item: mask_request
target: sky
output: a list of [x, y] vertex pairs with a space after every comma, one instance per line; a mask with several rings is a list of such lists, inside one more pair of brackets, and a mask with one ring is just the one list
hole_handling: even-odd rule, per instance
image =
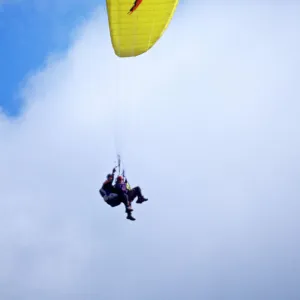
[[[55, 23], [65, 28], [63, 35], [69, 43], [56, 40], [56, 28], [47, 22], [45, 37], [35, 32], [40, 48], [35, 56], [29, 51], [33, 40], [21, 42], [15, 26], [8, 47], [19, 45], [26, 65], [16, 62], [8, 64], [8, 58], [16, 55], [8, 48], [1, 46], [1, 62], [10, 76], [5, 76], [1, 67], [1, 80], [7, 80], [1, 87], [2, 111], [0, 115], [1, 172], [0, 207], [0, 297], [5, 300], [66, 299], [150, 300], [157, 299], [260, 300], [299, 299], [300, 255], [299, 221], [300, 177], [300, 59], [299, 22], [300, 5], [291, 1], [244, 2], [239, 4], [235, 2], [183, 1], [163, 38], [147, 54], [131, 59], [120, 59], [115, 56], [110, 42], [106, 15], [102, 5], [95, 5], [90, 1], [84, 9], [83, 18], [79, 18], [80, 4], [68, 22], [58, 13]], [[98, 191], [107, 174], [115, 164], [116, 152], [121, 153], [131, 186], [140, 185], [149, 202], [134, 205], [135, 222], [126, 221], [123, 207], [112, 208], [105, 204]], [[13, 6], [1, 12], [10, 20], [10, 14], [18, 15], [25, 4], [16, 0]], [[24, 11], [24, 23], [32, 12]], [[44, 12], [37, 11], [35, 16], [38, 20]]]
[[45, 59], [50, 53], [63, 51], [67, 50], [71, 38], [70, 32], [90, 15], [97, 6], [105, 2], [102, 0], [90, 0], [86, 1], [74, 0], [73, 1], [67, 0], [62, 1], [58, 0], [49, 1], [47, 0], [9, 0], [5, 1], [0, 1], [0, 37], [1, 41], [0, 54], [0, 76], [1, 80], [0, 91], [0, 104], [4, 109], [6, 114], [13, 116], [20, 113], [20, 98], [17, 91], [22, 87], [22, 83], [25, 77], [30, 75], [44, 66]]

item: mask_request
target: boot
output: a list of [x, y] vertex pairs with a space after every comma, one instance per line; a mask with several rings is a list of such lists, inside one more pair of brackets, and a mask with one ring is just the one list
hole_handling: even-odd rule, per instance
[[135, 221], [136, 219], [130, 214], [132, 213], [128, 213], [127, 215], [127, 219], [132, 220], [130, 221]]
[[137, 198], [139, 199], [135, 202], [139, 204], [140, 204], [146, 201], [148, 201], [148, 199], [142, 196]]

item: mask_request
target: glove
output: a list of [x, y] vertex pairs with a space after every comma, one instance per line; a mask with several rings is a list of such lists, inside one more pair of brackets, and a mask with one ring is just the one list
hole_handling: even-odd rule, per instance
[[112, 172], [115, 173], [116, 171], [116, 169], [114, 167]]

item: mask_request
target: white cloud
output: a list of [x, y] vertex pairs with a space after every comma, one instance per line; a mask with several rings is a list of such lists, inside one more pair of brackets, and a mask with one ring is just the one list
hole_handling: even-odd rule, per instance
[[[114, 56], [109, 39], [106, 17], [102, 14], [84, 25], [66, 55], [51, 58], [45, 68], [30, 78], [24, 91], [25, 106], [22, 116], [15, 121], [2, 116], [0, 122], [1, 146], [1, 253], [0, 292], [3, 299], [88, 299], [283, 299], [296, 299], [300, 294], [297, 279], [300, 274], [298, 200], [300, 195], [299, 136], [299, 42], [297, 38], [299, 5], [203, 5], [187, 2], [177, 14], [169, 29], [158, 45], [145, 55], [134, 59], [118, 59]], [[115, 144], [122, 153], [131, 183], [142, 185], [149, 202], [135, 207], [136, 223], [125, 221], [122, 208], [112, 209], [104, 204], [98, 193], [99, 186], [115, 160]]]

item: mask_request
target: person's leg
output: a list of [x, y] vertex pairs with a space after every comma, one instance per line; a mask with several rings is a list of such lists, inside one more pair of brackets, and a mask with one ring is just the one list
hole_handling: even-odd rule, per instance
[[110, 206], [115, 207], [123, 203], [126, 209], [127, 217], [127, 219], [134, 221], [135, 221], [135, 219], [132, 215], [132, 208], [128, 205], [129, 201], [128, 200], [127, 195], [122, 196], [124, 197], [119, 197], [121, 196], [117, 194], [110, 194], [107, 196], [105, 196], [105, 202], [110, 205]]
[[138, 196], [137, 194], [137, 190], [138, 189], [134, 188], [128, 191], [128, 198], [130, 203], [133, 202], [134, 199]]
[[124, 205], [126, 209], [126, 212], [132, 211], [133, 209], [132, 210], [131, 205], [128, 198], [128, 195], [124, 194], [126, 193], [120, 192], [118, 194], [119, 199]]
[[129, 195], [124, 194], [123, 193], [122, 198], [121, 202], [122, 200], [125, 202], [123, 202], [125, 206], [127, 215], [127, 219], [134, 221], [135, 221], [135, 219], [132, 215], [132, 212], [133, 210], [130, 204], [130, 202], [128, 196]]
[[138, 197], [138, 201], [137, 199], [136, 203], [141, 203], [148, 200], [148, 199], [143, 196], [142, 193], [141, 189], [138, 185], [137, 187], [135, 187], [129, 191], [129, 201], [131, 202], [136, 198], [134, 197]]
[[117, 194], [112, 193], [107, 196], [105, 196], [105, 200], [107, 203], [108, 204], [113, 207], [115, 207], [121, 204], [121, 202]]

